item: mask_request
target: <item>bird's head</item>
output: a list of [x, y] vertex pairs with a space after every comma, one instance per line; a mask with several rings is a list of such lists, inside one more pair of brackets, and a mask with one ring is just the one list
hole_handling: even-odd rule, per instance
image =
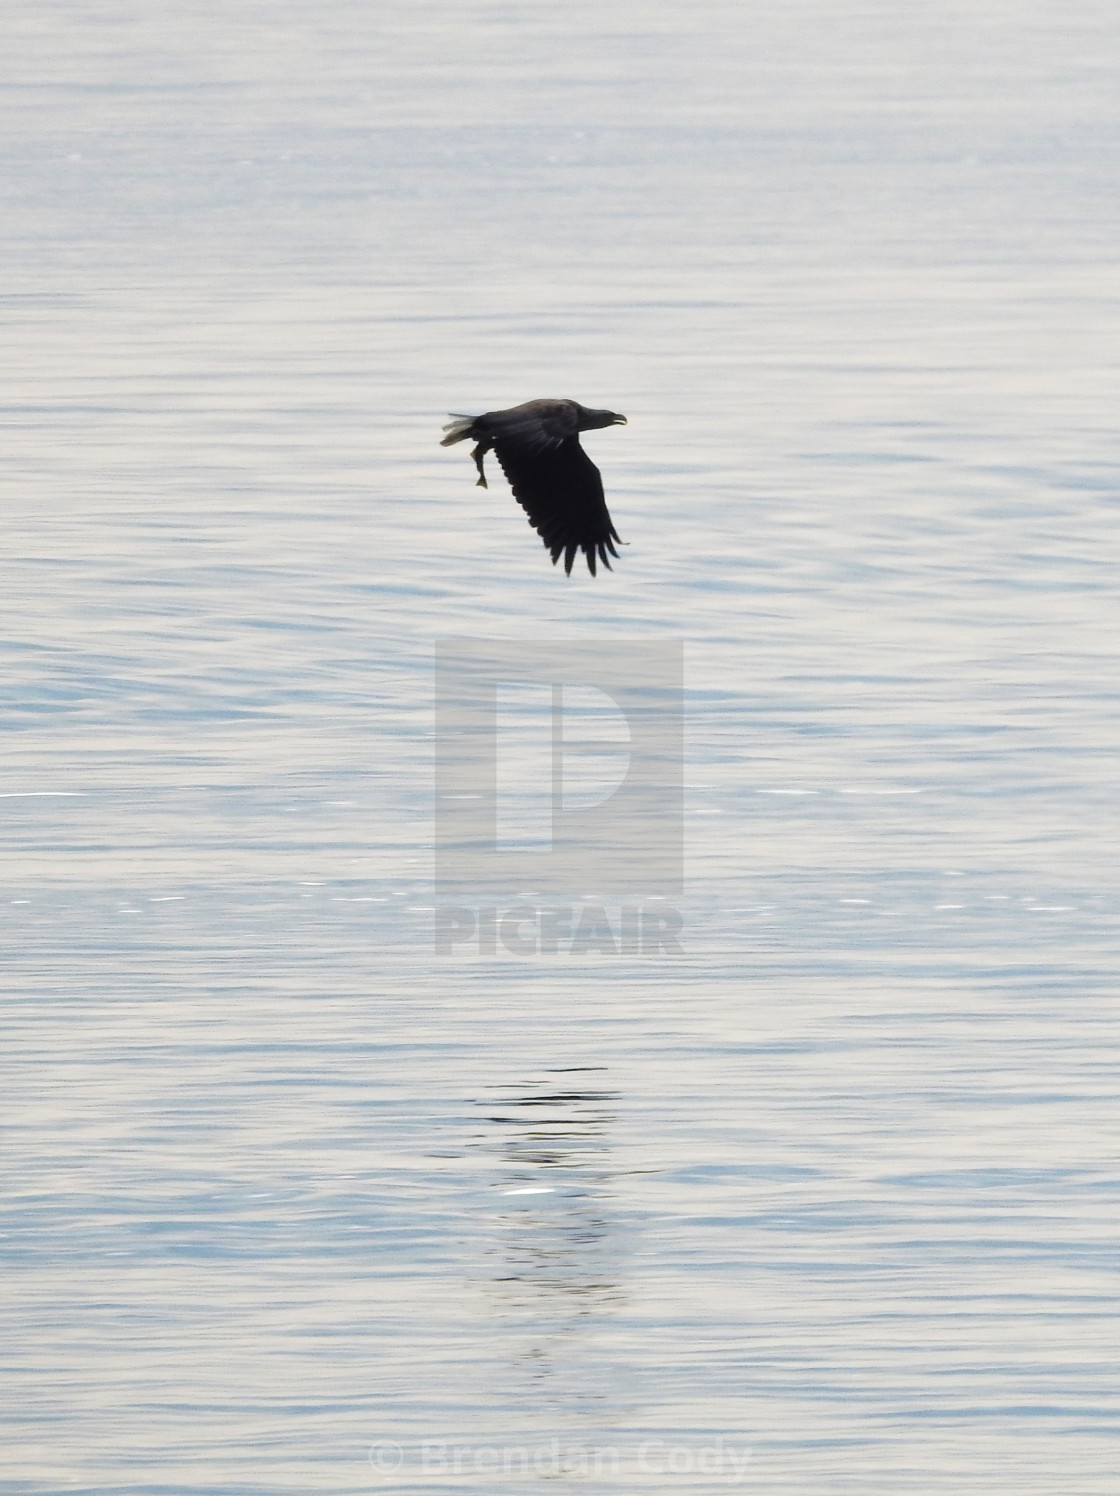
[[602, 428], [617, 424], [627, 425], [627, 418], [623, 415], [607, 410], [601, 410], [591, 409], [577, 405], [579, 430], [589, 430]]

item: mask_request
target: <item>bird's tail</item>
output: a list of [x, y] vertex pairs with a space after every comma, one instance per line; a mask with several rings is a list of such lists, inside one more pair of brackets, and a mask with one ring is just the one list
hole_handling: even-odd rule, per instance
[[452, 420], [442, 428], [446, 434], [441, 441], [440, 446], [448, 446], [468, 438], [472, 435], [471, 429], [476, 419], [472, 416], [452, 413]]

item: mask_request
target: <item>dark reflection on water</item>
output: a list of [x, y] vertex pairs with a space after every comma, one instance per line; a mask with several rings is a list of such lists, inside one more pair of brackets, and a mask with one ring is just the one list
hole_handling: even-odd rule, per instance
[[[575, 1067], [548, 1071], [539, 1077], [496, 1088], [479, 1102], [487, 1124], [477, 1143], [492, 1157], [492, 1236], [484, 1254], [494, 1315], [517, 1340], [513, 1355], [514, 1374], [528, 1378], [527, 1392], [564, 1402], [601, 1401], [606, 1394], [586, 1345], [599, 1324], [606, 1321], [625, 1297], [625, 1232], [612, 1188], [616, 1094], [601, 1084], [606, 1067]], [[567, 1374], [577, 1360], [571, 1384]]]

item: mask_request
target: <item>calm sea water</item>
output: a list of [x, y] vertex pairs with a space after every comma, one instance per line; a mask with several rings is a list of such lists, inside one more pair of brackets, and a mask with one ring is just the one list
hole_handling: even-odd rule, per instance
[[[288, 1493], [557, 1488], [1105, 1496], [1119, 1481], [1117, 1342], [1118, 499], [1120, 26], [1112, 6], [820, 4], [567, 5], [159, 4], [12, 5], [2, 22], [9, 83], [0, 97], [3, 516], [0, 940], [3, 951], [0, 1483], [10, 1493]], [[686, 851], [681, 955], [432, 953], [432, 657], [437, 636], [685, 642]], [[445, 412], [485, 410], [546, 394], [624, 410], [629, 426], [589, 436], [626, 549], [611, 576], [556, 573], [500, 480], [479, 491], [465, 450], [437, 447]]]

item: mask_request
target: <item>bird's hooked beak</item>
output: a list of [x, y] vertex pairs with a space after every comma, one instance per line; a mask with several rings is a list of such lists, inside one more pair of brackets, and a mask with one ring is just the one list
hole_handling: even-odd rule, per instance
[[624, 425], [628, 424], [627, 419], [624, 415], [618, 414], [612, 414], [611, 424], [617, 424]]

